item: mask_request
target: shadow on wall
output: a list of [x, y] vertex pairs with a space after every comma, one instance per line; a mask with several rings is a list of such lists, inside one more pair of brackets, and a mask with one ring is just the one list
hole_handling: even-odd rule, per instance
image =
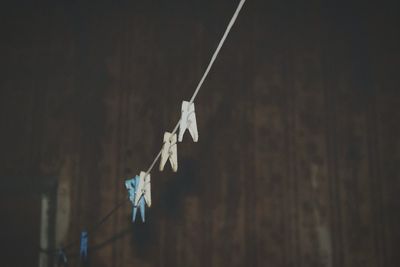
[[150, 217], [152, 212], [158, 216], [165, 218], [170, 221], [174, 221], [183, 217], [183, 208], [184, 200], [191, 195], [200, 195], [201, 188], [198, 181], [198, 167], [193, 159], [182, 159], [180, 161], [179, 172], [175, 173], [169, 177], [163, 187], [162, 191], [158, 193], [162, 201], [156, 206], [150, 210], [149, 215], [146, 214], [146, 223], [142, 223], [140, 220], [130, 226], [131, 230], [131, 243], [136, 250], [135, 255], [142, 258], [149, 258], [152, 256], [148, 253], [159, 241], [158, 225], [157, 227], [158, 220]]

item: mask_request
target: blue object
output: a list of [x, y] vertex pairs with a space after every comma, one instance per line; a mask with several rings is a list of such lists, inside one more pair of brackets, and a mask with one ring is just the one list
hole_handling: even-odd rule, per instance
[[57, 262], [58, 266], [66, 266], [67, 264], [67, 257], [65, 251], [62, 249], [58, 249], [57, 252]]
[[142, 222], [145, 222], [145, 200], [143, 196], [140, 199], [137, 206], [135, 206], [135, 198], [137, 191], [137, 189], [139, 184], [140, 176], [136, 176], [133, 178], [125, 181], [125, 185], [128, 191], [129, 195], [129, 199], [131, 202], [133, 206], [132, 211], [132, 222], [136, 222], [135, 221], [137, 210], [138, 206], [139, 207], [142, 219]]
[[83, 231], [81, 232], [80, 247], [80, 256], [85, 260], [86, 260], [88, 252], [88, 235], [87, 231]]

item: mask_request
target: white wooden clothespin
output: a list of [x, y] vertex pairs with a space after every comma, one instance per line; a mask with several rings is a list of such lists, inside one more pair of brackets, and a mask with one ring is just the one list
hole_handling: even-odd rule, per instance
[[187, 129], [188, 129], [192, 137], [194, 142], [198, 142], [198, 134], [196, 118], [195, 111], [194, 103], [191, 103], [187, 101], [183, 101], [182, 104], [180, 125], [179, 128], [179, 136], [178, 141], [182, 143], [183, 136], [186, 130]]
[[136, 191], [135, 197], [134, 206], [138, 206], [141, 199], [143, 197], [148, 207], [151, 207], [151, 178], [150, 173], [146, 175], [146, 173], [142, 171], [141, 170], [139, 178], [139, 182], [137, 186]]
[[159, 166], [160, 171], [163, 171], [165, 165], [168, 159], [169, 159], [171, 165], [174, 172], [177, 172], [178, 167], [177, 152], [177, 136], [176, 134], [172, 134], [168, 132], [164, 132], [164, 143], [162, 148], [160, 164], [160, 168]]

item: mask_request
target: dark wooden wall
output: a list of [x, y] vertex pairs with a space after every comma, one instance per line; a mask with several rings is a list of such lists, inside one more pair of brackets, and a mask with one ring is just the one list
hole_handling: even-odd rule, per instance
[[[147, 213], [147, 223], [130, 224], [130, 205], [125, 205], [90, 238], [90, 266], [399, 266], [400, 218], [400, 147], [399, 38], [396, 9], [389, 4], [361, 5], [331, 1], [280, 1], [248, 0], [196, 101], [199, 141], [194, 145], [188, 134], [179, 146], [179, 173], [173, 174], [168, 167], [162, 174], [155, 168], [152, 173], [153, 206]], [[36, 266], [39, 240], [40, 188], [48, 177], [56, 177], [66, 191], [70, 213], [67, 232], [60, 240], [64, 245], [79, 237], [79, 230], [93, 224], [126, 196], [123, 180], [146, 170], [161, 146], [163, 132], [172, 129], [179, 118], [181, 100], [189, 100], [235, 8], [238, 1], [176, 1], [101, 1], [94, 4], [83, 1], [57, 1], [32, 4], [18, 2], [2, 8], [0, 53], [1, 119], [0, 157], [1, 195], [1, 250], [6, 266]], [[76, 247], [69, 250], [70, 266], [78, 266]]]

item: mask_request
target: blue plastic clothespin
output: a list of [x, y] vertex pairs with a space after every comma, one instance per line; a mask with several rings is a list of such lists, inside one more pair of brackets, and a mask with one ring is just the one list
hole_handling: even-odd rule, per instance
[[133, 206], [132, 211], [132, 222], [135, 222], [137, 210], [138, 205], [139, 206], [140, 211], [142, 219], [142, 222], [145, 222], [145, 201], [144, 197], [141, 197], [139, 201], [137, 207], [135, 204], [135, 198], [137, 191], [137, 189], [139, 184], [140, 176], [136, 176], [133, 178], [125, 181], [125, 185], [128, 191], [129, 195], [129, 199], [131, 202]]
[[80, 255], [83, 260], [85, 260], [87, 259], [88, 249], [88, 235], [87, 231], [83, 231], [81, 232], [80, 247]]
[[61, 248], [57, 250], [57, 266], [66, 266], [67, 264], [67, 257], [65, 252], [64, 249]]

